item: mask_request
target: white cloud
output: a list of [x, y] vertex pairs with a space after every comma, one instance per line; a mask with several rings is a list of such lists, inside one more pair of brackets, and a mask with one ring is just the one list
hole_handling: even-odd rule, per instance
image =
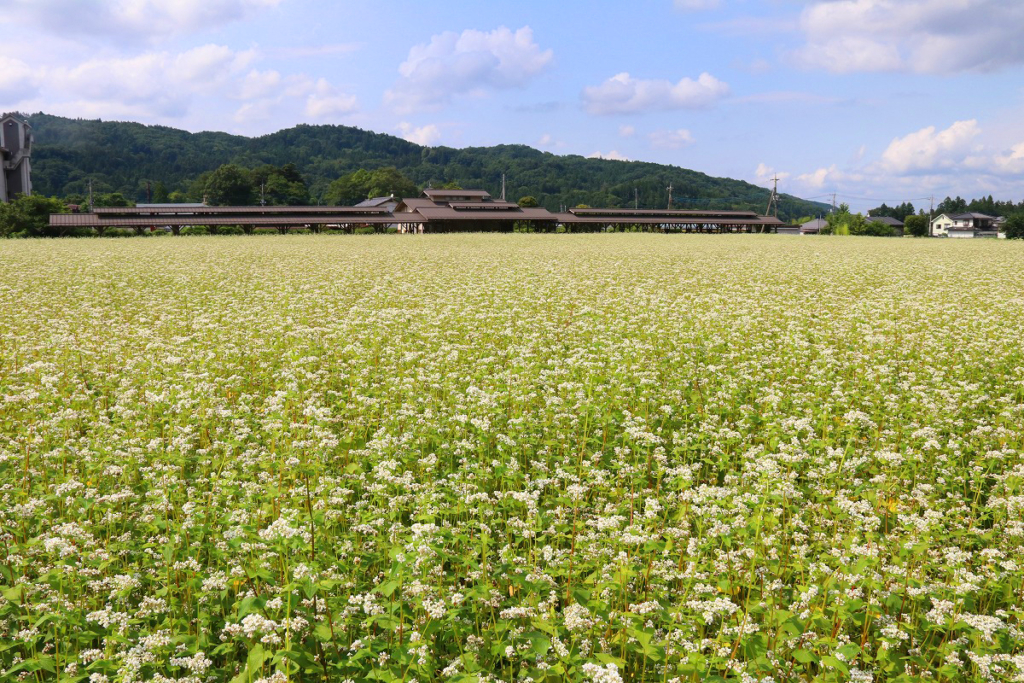
[[272, 120], [282, 109], [297, 108], [312, 120], [330, 121], [355, 112], [358, 104], [354, 96], [340, 91], [323, 78], [316, 80], [304, 74], [283, 75], [277, 70], [260, 70], [250, 67], [257, 58], [255, 50], [236, 51], [225, 46], [212, 44], [197, 47], [177, 54], [165, 51], [150, 51], [124, 57], [98, 57], [84, 61], [73, 67], [57, 66], [46, 68], [45, 86], [60, 94], [60, 100], [48, 103], [47, 110], [68, 112], [72, 102], [81, 109], [77, 116], [124, 117], [146, 120], [172, 121], [187, 118], [199, 102], [208, 103], [223, 99], [241, 101], [233, 116], [235, 123], [249, 123]]
[[674, 84], [667, 80], [653, 80], [635, 79], [625, 72], [610, 78], [600, 85], [586, 87], [582, 95], [586, 109], [593, 114], [612, 114], [635, 113], [658, 110], [693, 109], [711, 106], [729, 93], [729, 86], [708, 73], [702, 73], [697, 80], [684, 78]]
[[306, 115], [316, 120], [327, 120], [351, 114], [357, 110], [358, 105], [356, 96], [341, 92], [322, 78], [317, 81], [313, 92], [307, 98], [305, 110]]
[[774, 168], [762, 162], [758, 166], [755, 172], [754, 180], [755, 184], [763, 185], [771, 181], [776, 175], [781, 180], [785, 180], [792, 176], [789, 172], [778, 171]]
[[957, 121], [945, 130], [937, 131], [935, 127], [931, 126], [892, 141], [882, 156], [882, 163], [887, 169], [897, 173], [905, 173], [915, 171], [934, 171], [938, 169], [953, 167], [961, 163], [971, 153], [974, 140], [981, 132], [976, 120]]
[[403, 138], [408, 141], [419, 145], [428, 146], [433, 144], [440, 140], [441, 136], [441, 132], [437, 125], [431, 124], [419, 127], [415, 127], [411, 124], [407, 122], [403, 122], [398, 125], [398, 129], [401, 133]]
[[549, 133], [545, 133], [536, 143], [537, 148], [560, 149], [567, 147], [567, 143], [562, 140], [557, 139]]
[[790, 55], [800, 65], [841, 73], [852, 72], [905, 71], [945, 74], [967, 71], [992, 71], [1024, 62], [1024, 44], [1018, 38], [1024, 22], [1024, 4], [1016, 0], [813, 0], [803, 11], [800, 22], [807, 44]]
[[1001, 154], [997, 154], [993, 159], [993, 166], [999, 171], [1005, 174], [1012, 175], [1024, 174], [1024, 142], [1013, 146], [1009, 151]]
[[256, 54], [251, 50], [237, 52], [225, 46], [209, 44], [180, 53], [174, 59], [172, 76], [177, 82], [194, 83], [207, 83], [219, 86], [242, 71], [255, 60]]
[[104, 104], [110, 105], [112, 111], [122, 111], [127, 106], [149, 115], [176, 117], [182, 115], [194, 95], [220, 93], [227, 89], [254, 58], [252, 51], [236, 52], [224, 46], [206, 45], [177, 54], [165, 52], [147, 52], [129, 57], [96, 58], [85, 61], [72, 68], [58, 67], [48, 70], [46, 84], [55, 86], [63, 94], [93, 103], [101, 111]]
[[553, 50], [542, 50], [534, 40], [531, 28], [527, 26], [513, 32], [505, 26], [489, 32], [469, 29], [461, 33], [447, 32], [433, 36], [428, 44], [415, 45], [399, 68], [400, 78], [393, 87], [385, 93], [385, 101], [402, 114], [423, 109], [435, 109], [450, 102], [454, 94], [479, 94], [489, 89], [509, 89], [523, 86], [551, 65], [553, 58]]
[[619, 129], [619, 134], [621, 137], [628, 138], [634, 136], [636, 131], [634, 126], [630, 125], [622, 125]]
[[32, 98], [37, 92], [41, 76], [39, 72], [20, 60], [0, 55], [0, 98], [10, 103], [16, 103]]
[[71, 29], [83, 40], [98, 36], [116, 36], [125, 41], [136, 41], [140, 38], [150, 38], [218, 27], [280, 4], [283, 0], [117, 0], [108, 1], [86, 0], [9, 0], [4, 9], [18, 23], [27, 23], [35, 28], [49, 33], [64, 34]]
[[282, 86], [282, 76], [277, 70], [263, 71], [258, 71], [254, 69], [243, 78], [240, 85], [239, 98], [246, 100], [265, 98], [279, 92]]
[[678, 149], [693, 143], [694, 140], [690, 131], [686, 129], [678, 129], [676, 130], [661, 130], [653, 132], [649, 136], [651, 147], [655, 149]]
[[801, 174], [796, 177], [797, 181], [806, 187], [818, 190], [825, 187], [826, 183], [833, 184], [842, 178], [842, 174], [834, 164], [827, 168], [820, 168], [813, 172]]
[[611, 150], [610, 152], [604, 153], [597, 151], [587, 156], [587, 158], [594, 159], [599, 159], [623, 161], [630, 161], [632, 160], [616, 150]]

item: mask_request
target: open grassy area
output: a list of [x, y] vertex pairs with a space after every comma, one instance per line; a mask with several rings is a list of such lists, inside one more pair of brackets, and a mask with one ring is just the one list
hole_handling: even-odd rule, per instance
[[766, 236], [509, 235], [401, 237], [312, 236], [0, 242], [0, 679], [7, 681], [364, 681], [675, 681], [697, 680], [1012, 681], [1024, 672], [1024, 243]]

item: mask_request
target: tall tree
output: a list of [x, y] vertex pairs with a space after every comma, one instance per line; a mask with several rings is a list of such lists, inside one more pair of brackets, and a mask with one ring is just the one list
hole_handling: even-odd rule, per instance
[[170, 202], [168, 189], [164, 182], [158, 180], [154, 185], [152, 199], [154, 203], [166, 203]]
[[249, 171], [234, 164], [226, 164], [221, 166], [209, 175], [204, 184], [203, 190], [208, 202], [213, 206], [228, 205], [239, 206], [250, 205], [254, 203], [255, 194], [252, 183], [252, 177]]
[[94, 196], [94, 206], [99, 207], [129, 207], [135, 204], [119, 192], [109, 193], [99, 194]]

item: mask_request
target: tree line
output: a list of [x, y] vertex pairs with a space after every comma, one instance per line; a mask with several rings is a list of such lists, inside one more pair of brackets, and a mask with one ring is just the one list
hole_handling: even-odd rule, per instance
[[[453, 183], [466, 188], [481, 188], [498, 197], [503, 173], [507, 175], [507, 197], [514, 198], [529, 195], [550, 211], [580, 204], [613, 208], [667, 208], [669, 184], [673, 186], [673, 208], [766, 210], [770, 190], [742, 181], [716, 177], [674, 166], [555, 155], [522, 145], [468, 148], [424, 147], [393, 136], [342, 126], [303, 125], [254, 138], [218, 133], [196, 133], [134, 123], [71, 119], [39, 113], [26, 117], [34, 129], [33, 180], [36, 191], [46, 195], [80, 199], [88, 195], [91, 181], [94, 195], [119, 193], [133, 202], [200, 201], [212, 174], [227, 165], [239, 169], [282, 168], [291, 164], [304, 181], [308, 204], [349, 202], [393, 193], [408, 196], [428, 186], [439, 187]], [[248, 204], [299, 201], [295, 177], [280, 176], [264, 178], [262, 195], [258, 183], [248, 183], [257, 189], [240, 197]], [[778, 213], [784, 221], [821, 212], [827, 206], [783, 194]], [[228, 187], [239, 187], [239, 173], [232, 179], [225, 170], [218, 178]], [[397, 182], [390, 168], [410, 182], [403, 188]]]

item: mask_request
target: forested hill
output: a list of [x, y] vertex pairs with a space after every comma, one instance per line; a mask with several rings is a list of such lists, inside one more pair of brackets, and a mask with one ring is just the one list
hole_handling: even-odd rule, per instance
[[[508, 179], [507, 197], [513, 201], [529, 194], [550, 210], [581, 204], [606, 207], [632, 207], [637, 187], [641, 209], [666, 207], [668, 184], [674, 186], [674, 208], [752, 209], [764, 212], [770, 191], [743, 181], [713, 177], [676, 166], [584, 158], [576, 155], [560, 156], [519, 145], [459, 149], [421, 146], [396, 137], [345, 126], [299, 126], [255, 138], [212, 132], [192, 133], [161, 126], [148, 126], [137, 123], [71, 119], [40, 113], [27, 117], [36, 137], [33, 152], [33, 183], [36, 193], [63, 197], [87, 194], [90, 178], [96, 193], [120, 192], [133, 201], [146, 201], [148, 183], [179, 198], [197, 200], [198, 177], [228, 163], [248, 167], [293, 164], [304, 177], [312, 198], [322, 197], [331, 181], [357, 170], [393, 166], [421, 186], [455, 183], [464, 188], [482, 188], [498, 196], [503, 171]], [[788, 220], [820, 213], [824, 205], [782, 195], [779, 216]]]

